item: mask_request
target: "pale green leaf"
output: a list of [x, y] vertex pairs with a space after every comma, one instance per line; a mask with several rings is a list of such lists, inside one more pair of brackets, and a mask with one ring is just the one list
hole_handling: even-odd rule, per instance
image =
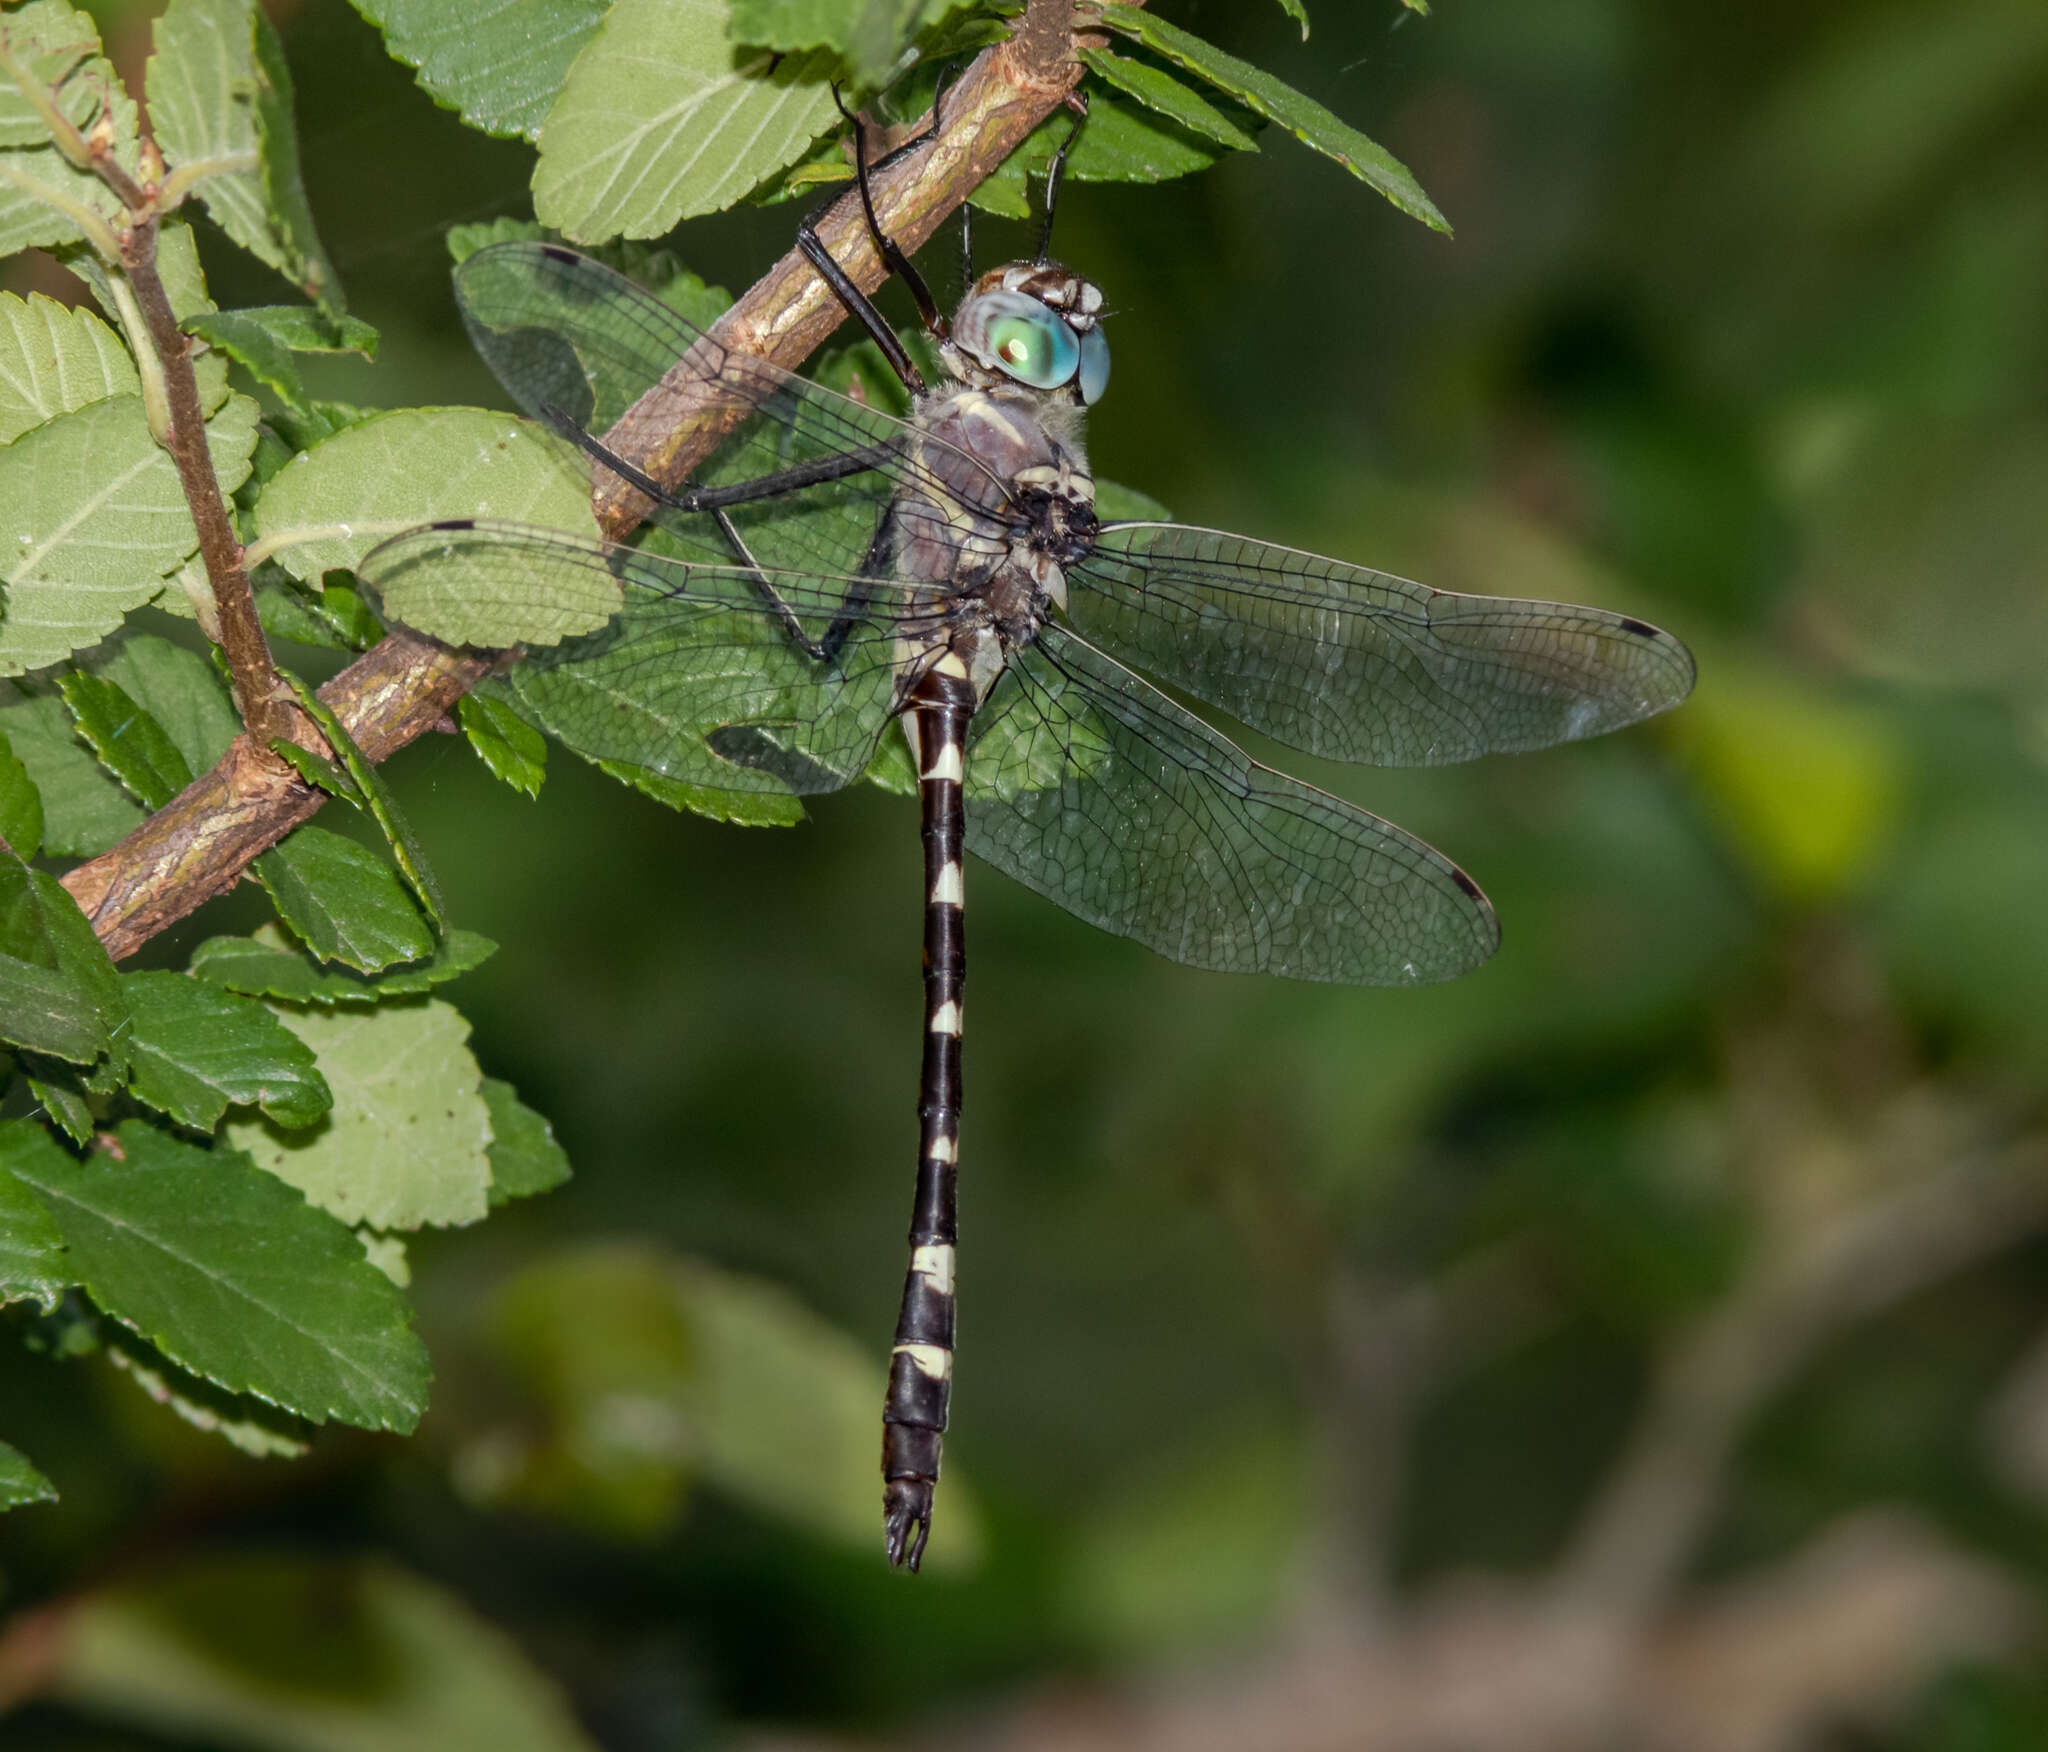
[[1256, 67], [1218, 49], [1147, 10], [1111, 2], [1101, 8], [1102, 23], [1202, 79], [1344, 167], [1405, 212], [1447, 235], [1449, 224], [1403, 165], [1376, 143], [1309, 98]]
[[890, 72], [923, 27], [950, 8], [946, 0], [782, 0], [731, 0], [730, 34], [733, 41], [787, 53], [819, 48], [832, 50], [859, 83], [876, 84]]
[[490, 1115], [491, 1141], [488, 1152], [491, 1172], [489, 1202], [493, 1207], [513, 1199], [549, 1191], [571, 1178], [571, 1167], [546, 1118], [520, 1102], [511, 1084], [485, 1077], [479, 1086]]
[[44, 825], [42, 800], [24, 764], [15, 754], [4, 730], [0, 730], [0, 841], [24, 860], [34, 858], [41, 847]]
[[661, 235], [683, 218], [730, 207], [758, 183], [795, 160], [838, 118], [826, 81], [832, 58], [824, 54], [782, 56], [734, 46], [726, 34], [727, 8], [722, 0], [617, 0], [571, 67], [563, 92], [543, 125], [534, 191], [536, 217], [579, 242]]
[[1234, 150], [1257, 150], [1254, 138], [1204, 98], [1153, 65], [1084, 46], [1079, 52], [1081, 59], [1092, 71], [1145, 106], [1189, 131]]
[[0, 1441], [0, 1511], [57, 1500], [57, 1490], [20, 1452], [4, 1441]]
[[[277, 540], [305, 530], [309, 537], [278, 549], [274, 559], [294, 576], [316, 584], [327, 569], [354, 569], [380, 541], [411, 524], [462, 517], [511, 519], [595, 537], [587, 472], [572, 449], [525, 420], [476, 408], [399, 409], [348, 427], [299, 456], [269, 482], [255, 510], [258, 537]], [[617, 606], [611, 608], [582, 622], [583, 631], [600, 624]]]
[[[86, 233], [65, 207], [83, 206], [109, 222], [121, 212], [118, 200], [97, 176], [74, 167], [50, 144], [46, 122], [14, 79], [0, 75], [0, 149], [0, 193], [0, 257], [31, 246], [73, 243]], [[55, 92], [58, 107], [81, 132], [90, 132], [104, 115], [113, 128], [115, 160], [133, 175], [137, 167], [137, 112], [100, 48], [92, 19], [58, 0], [31, 0], [30, 4], [6, 12], [5, 23], [12, 52], [31, 78]]]
[[110, 1324], [103, 1346], [105, 1356], [151, 1399], [197, 1429], [220, 1436], [232, 1446], [256, 1458], [298, 1458], [308, 1451], [313, 1430], [305, 1421], [250, 1396], [233, 1394], [178, 1367], [135, 1335]]
[[535, 140], [579, 50], [597, 28], [612, 0], [468, 0], [457, 8], [442, 0], [351, 0], [360, 13], [381, 29], [390, 55], [418, 70], [419, 82], [441, 105], [457, 110], [470, 125], [486, 133]]
[[625, 761], [601, 760], [596, 763], [601, 770], [671, 808], [730, 825], [753, 826], [793, 826], [805, 819], [801, 799], [785, 793], [739, 793], [690, 784]]
[[316, 1421], [331, 1417], [366, 1427], [410, 1431], [424, 1407], [430, 1368], [401, 1294], [364, 1257], [350, 1230], [234, 1150], [207, 1150], [133, 1120], [120, 1126], [115, 1147], [80, 1163], [61, 1154], [12, 1165], [14, 1173], [41, 1193], [66, 1243], [73, 1273], [99, 1307], [136, 1331], [181, 1366], [235, 1393], [249, 1393]]
[[[1067, 174], [1078, 181], [1154, 183], [1204, 170], [1219, 159], [1225, 148], [1119, 92], [1096, 96], [1086, 124], [1076, 140], [1067, 163]], [[970, 198], [979, 209], [1018, 220], [1028, 217], [1032, 208], [1026, 180], [1041, 177], [1055, 151], [1069, 138], [1073, 123], [1070, 115], [1056, 111], [1016, 148], [991, 177], [978, 186]]]
[[278, 1752], [597, 1752], [560, 1689], [506, 1635], [451, 1593], [378, 1560], [335, 1561], [289, 1554], [218, 1552], [69, 1601], [53, 1689], [82, 1712], [143, 1722], [192, 1744], [274, 1749]]
[[94, 651], [81, 667], [117, 685], [163, 729], [193, 774], [204, 772], [220, 761], [240, 728], [228, 687], [213, 663], [200, 653], [153, 634], [125, 634]]
[[429, 954], [434, 936], [394, 871], [383, 859], [349, 839], [314, 826], [303, 826], [251, 866], [287, 925], [323, 961], [340, 961], [366, 974]]
[[173, 0], [154, 26], [155, 53], [148, 63], [147, 87], [154, 133], [171, 169], [203, 174], [197, 194], [227, 234], [336, 315], [341, 308], [338, 281], [321, 247], [300, 179], [290, 77], [273, 29], [255, 0]]
[[121, 976], [134, 1027], [128, 1041], [131, 1070], [130, 1090], [139, 1100], [194, 1130], [211, 1133], [229, 1106], [256, 1106], [284, 1127], [313, 1125], [333, 1102], [310, 1048], [266, 1006], [219, 986], [178, 973], [151, 971]]
[[315, 1011], [292, 1014], [288, 1024], [311, 1051], [333, 1094], [333, 1111], [312, 1130], [291, 1132], [264, 1121], [231, 1122], [226, 1135], [264, 1167], [303, 1191], [310, 1201], [346, 1221], [390, 1231], [474, 1222], [486, 1214], [491, 1179], [489, 1110], [478, 1088], [482, 1076], [467, 1045], [469, 1024], [451, 1005], [431, 1000], [362, 1011]]
[[264, 925], [252, 937], [218, 937], [204, 942], [192, 953], [190, 972], [228, 990], [300, 1004], [370, 1005], [384, 999], [421, 994], [481, 964], [497, 947], [490, 939], [461, 929], [449, 932], [427, 959], [410, 962], [370, 977], [322, 965], [275, 925]]
[[310, 403], [293, 355], [304, 352], [329, 354], [351, 352], [374, 358], [379, 337], [374, 327], [354, 317], [332, 320], [315, 307], [286, 305], [200, 313], [183, 324], [184, 329], [232, 358], [287, 403], [304, 411]]
[[67, 307], [37, 293], [25, 300], [0, 292], [0, 445], [10, 444], [23, 433], [59, 415], [112, 396], [140, 394], [134, 362], [109, 326], [89, 310]]
[[74, 1279], [55, 1220], [28, 1183], [14, 1175], [13, 1164], [64, 1156], [63, 1149], [40, 1124], [26, 1118], [0, 1121], [0, 1304], [30, 1298], [51, 1310]]
[[[0, 499], [24, 508], [6, 554], [4, 620], [0, 620], [0, 674], [16, 674], [48, 665], [110, 633], [128, 611], [146, 601], [197, 546], [197, 537], [172, 458], [151, 439], [138, 397], [120, 396], [101, 400], [46, 422], [0, 452]], [[223, 493], [231, 493], [247, 473], [256, 440], [257, 404], [247, 397], [233, 395], [207, 427], [209, 446]]]

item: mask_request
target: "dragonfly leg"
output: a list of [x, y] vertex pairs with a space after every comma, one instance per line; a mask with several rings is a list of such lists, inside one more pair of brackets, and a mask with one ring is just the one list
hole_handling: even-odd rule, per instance
[[961, 1038], [965, 964], [962, 864], [964, 833], [963, 781], [967, 727], [977, 701], [963, 662], [950, 652], [911, 691], [908, 717], [918, 758], [926, 883], [924, 945], [925, 1027], [919, 1107], [920, 1137], [916, 1200], [909, 1236], [911, 1253], [890, 1362], [883, 1430], [885, 1544], [890, 1563], [917, 1571], [929, 1532], [950, 1392], [955, 1330], [954, 1278], [957, 1237], [957, 1152], [961, 1101]]

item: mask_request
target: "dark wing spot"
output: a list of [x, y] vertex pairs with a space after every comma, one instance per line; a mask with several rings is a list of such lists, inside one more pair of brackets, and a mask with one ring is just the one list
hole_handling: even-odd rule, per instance
[[1635, 635], [1653, 638], [1659, 636], [1659, 629], [1640, 620], [1630, 617], [1619, 617], [1618, 624], [1621, 629]]
[[583, 259], [577, 252], [552, 243], [544, 243], [539, 247], [543, 256], [554, 261], [578, 265]]
[[435, 529], [445, 531], [474, 531], [477, 522], [470, 518], [439, 520], [429, 526]]
[[1450, 874], [1459, 887], [1471, 897], [1482, 904], [1486, 904], [1486, 897], [1476, 882], [1460, 868], [1454, 865], [1450, 869]]

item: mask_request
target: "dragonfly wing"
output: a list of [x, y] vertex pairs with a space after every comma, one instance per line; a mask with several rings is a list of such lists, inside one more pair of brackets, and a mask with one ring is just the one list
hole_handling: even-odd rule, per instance
[[1691, 690], [1695, 666], [1683, 643], [1640, 620], [1594, 608], [1441, 592], [1388, 574], [1222, 532], [1160, 522], [1107, 526], [1093, 552], [1068, 573], [1074, 625], [1141, 668], [1288, 745], [1338, 760], [1403, 766], [1453, 763], [1489, 753], [1532, 750], [1620, 728], [1677, 705]]
[[537, 725], [589, 759], [627, 761], [685, 783], [729, 791], [816, 792], [835, 789], [858, 777], [871, 760], [894, 709], [898, 673], [935, 635], [935, 623], [888, 581], [762, 573], [670, 552], [586, 540], [516, 524], [465, 520], [411, 530], [371, 552], [358, 574], [381, 600], [417, 598], [435, 584], [473, 599], [482, 591], [532, 621], [544, 620], [560, 603], [589, 601], [595, 589], [616, 588], [620, 607], [597, 631], [529, 649], [502, 679]]
[[1033, 646], [1014, 655], [973, 725], [966, 794], [968, 847], [993, 865], [1085, 920], [1192, 966], [1343, 983], [1401, 985], [1448, 979], [1485, 961], [1499, 943], [1494, 912], [1473, 881], [1440, 853], [1389, 823], [1264, 766], [1070, 631], [1048, 625]]

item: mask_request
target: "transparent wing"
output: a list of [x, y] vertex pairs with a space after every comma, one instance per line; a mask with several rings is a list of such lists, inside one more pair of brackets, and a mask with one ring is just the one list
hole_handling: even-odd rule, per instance
[[895, 708], [898, 676], [941, 633], [938, 618], [887, 580], [759, 572], [674, 551], [593, 542], [516, 524], [463, 520], [411, 530], [377, 547], [358, 572], [381, 601], [432, 586], [535, 619], [615, 584], [622, 605], [607, 624], [587, 635], [529, 649], [502, 680], [535, 723], [592, 760], [623, 760], [686, 783], [722, 790], [809, 793], [837, 789], [864, 771]]
[[1494, 912], [1471, 878], [1430, 847], [1383, 820], [1254, 762], [1238, 748], [1071, 632], [1049, 625], [1034, 645], [1013, 658], [972, 727], [966, 797], [968, 846], [986, 861], [1087, 921], [1193, 966], [1345, 983], [1399, 985], [1448, 979], [1487, 960], [1499, 942]]
[[1695, 666], [1683, 643], [1644, 622], [1601, 610], [1551, 603], [1444, 593], [1380, 572], [1222, 532], [1171, 524], [1135, 523], [1106, 526], [1094, 551], [1069, 573], [1070, 611], [1075, 626], [1138, 666], [1291, 746], [1329, 758], [1396, 766], [1450, 764], [1489, 753], [1531, 750], [1612, 730], [1674, 707], [1691, 691]]
[[[734, 405], [753, 410], [691, 479], [692, 488], [721, 488], [849, 457], [869, 464], [838, 479], [811, 483], [792, 495], [733, 506], [728, 513], [753, 557], [768, 569], [836, 574], [857, 573], [884, 509], [906, 486], [941, 504], [968, 494], [980, 515], [1001, 515], [1011, 494], [978, 460], [925, 435], [901, 419], [721, 344], [666, 304], [604, 265], [557, 245], [508, 241], [467, 257], [454, 274], [458, 302], [475, 348], [526, 412], [559, 427], [565, 421], [599, 436], [680, 361], [705, 405]], [[666, 513], [661, 520], [694, 546], [732, 559], [732, 550], [707, 516]]]

